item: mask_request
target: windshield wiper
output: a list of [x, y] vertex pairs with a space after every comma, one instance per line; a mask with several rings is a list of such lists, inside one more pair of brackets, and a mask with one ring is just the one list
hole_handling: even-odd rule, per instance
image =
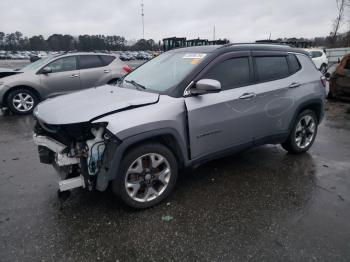
[[140, 84], [133, 80], [125, 80], [126, 83], [129, 83], [133, 85], [138, 88], [140, 88], [144, 90], [147, 88], [141, 84]]

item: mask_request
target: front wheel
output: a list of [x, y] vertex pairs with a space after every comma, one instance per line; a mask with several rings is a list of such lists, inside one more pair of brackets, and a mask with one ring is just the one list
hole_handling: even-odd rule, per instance
[[318, 120], [316, 115], [314, 111], [310, 110], [306, 110], [299, 114], [290, 133], [288, 138], [285, 142], [281, 144], [284, 149], [293, 154], [298, 154], [303, 153], [309, 150], [313, 143], [315, 139], [317, 132], [318, 124]]
[[113, 191], [120, 196], [125, 203], [131, 207], [141, 209], [150, 207], [156, 205], [168, 196], [174, 187], [177, 179], [177, 173], [178, 171], [176, 158], [172, 152], [164, 145], [151, 143], [141, 145], [132, 149], [127, 153], [122, 161], [120, 172], [117, 177], [113, 182]]
[[32, 113], [33, 110], [39, 101], [38, 97], [31, 91], [27, 89], [15, 89], [17, 90], [10, 91], [10, 92], [7, 98], [7, 104], [11, 112], [15, 114], [19, 114], [21, 115], [28, 114]]

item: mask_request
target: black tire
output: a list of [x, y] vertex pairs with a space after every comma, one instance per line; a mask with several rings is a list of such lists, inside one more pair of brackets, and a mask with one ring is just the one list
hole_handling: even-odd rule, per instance
[[[300, 113], [297, 117], [290, 133], [287, 140], [283, 143], [281, 145], [284, 149], [290, 153], [295, 154], [300, 154], [308, 151], [313, 144], [317, 134], [318, 124], [318, 120], [316, 115], [314, 111], [307, 109]], [[297, 141], [296, 135], [297, 137], [296, 130], [297, 129], [299, 122], [306, 116], [307, 116], [311, 117], [313, 122], [315, 126], [315, 129], [311, 140], [307, 146], [303, 147], [302, 147], [298, 145], [296, 139]], [[306, 134], [308, 132], [306, 131], [305, 131]], [[303, 131], [300, 132], [304, 132], [304, 130]]]
[[[164, 200], [170, 194], [174, 187], [177, 179], [178, 171], [177, 161], [173, 153], [165, 146], [161, 144], [157, 143], [147, 143], [135, 147], [129, 150], [126, 154], [122, 160], [120, 168], [116, 179], [112, 183], [112, 188], [113, 192], [117, 195], [129, 206], [136, 209], [143, 209], [148, 208], [157, 204]], [[130, 192], [127, 192], [126, 180], [127, 172], [134, 162], [141, 157], [148, 154], [158, 154], [165, 158], [167, 162], [167, 166], [170, 170], [170, 176], [167, 185], [162, 193], [154, 199], [146, 202], [141, 202], [134, 199], [130, 196]], [[146, 185], [143, 186], [147, 189]], [[148, 188], [146, 192], [144, 193], [148, 192]], [[143, 188], [141, 187], [139, 190]]]
[[[31, 114], [38, 103], [39, 99], [36, 94], [29, 90], [30, 89], [20, 88], [22, 89], [17, 89], [10, 91], [9, 95], [7, 97], [7, 105], [11, 112], [15, 114], [22, 115]], [[29, 100], [26, 101], [31, 102], [31, 104], [26, 104], [26, 107], [22, 106], [19, 108], [14, 105], [18, 102], [14, 102], [22, 93], [22, 97], [28, 97]]]

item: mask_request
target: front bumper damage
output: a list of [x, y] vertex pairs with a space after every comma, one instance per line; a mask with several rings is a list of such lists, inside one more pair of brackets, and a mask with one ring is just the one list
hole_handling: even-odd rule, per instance
[[119, 141], [112, 135], [107, 132], [104, 126], [89, 127], [90, 131], [85, 132], [80, 138], [63, 141], [65, 142], [58, 141], [60, 129], [54, 130], [49, 129], [43, 130], [41, 127], [37, 128], [33, 136], [33, 140], [38, 146], [40, 162], [47, 164], [52, 164], [62, 179], [59, 183], [59, 189], [61, 192], [81, 187], [91, 190], [96, 189], [103, 192], [107, 187], [109, 182], [110, 161], [115, 151]]

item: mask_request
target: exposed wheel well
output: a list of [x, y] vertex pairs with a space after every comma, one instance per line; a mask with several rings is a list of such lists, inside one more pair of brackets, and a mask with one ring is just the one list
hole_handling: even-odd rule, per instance
[[30, 86], [20, 85], [21, 86], [16, 86], [11, 88], [4, 94], [2, 104], [5, 106], [7, 106], [7, 100], [8, 96], [10, 93], [11, 92], [15, 90], [22, 89], [26, 89], [32, 92], [36, 95], [40, 102], [41, 98], [42, 100], [40, 93], [38, 91], [31, 87]]
[[308, 104], [302, 107], [299, 111], [297, 115], [298, 115], [303, 111], [307, 109], [314, 111], [316, 114], [318, 122], [320, 122], [320, 121], [322, 117], [322, 105], [320, 103], [314, 102], [315, 103]]
[[121, 78], [114, 78], [110, 80], [109, 80], [107, 84], [111, 84], [119, 80]]
[[178, 163], [179, 168], [181, 168], [184, 166], [185, 160], [180, 147], [176, 139], [173, 135], [169, 134], [165, 134], [163, 135], [159, 135], [142, 140], [135, 143], [129, 146], [125, 151], [126, 152], [134, 148], [143, 144], [150, 143], [154, 142], [162, 144], [170, 149], [174, 155]]

